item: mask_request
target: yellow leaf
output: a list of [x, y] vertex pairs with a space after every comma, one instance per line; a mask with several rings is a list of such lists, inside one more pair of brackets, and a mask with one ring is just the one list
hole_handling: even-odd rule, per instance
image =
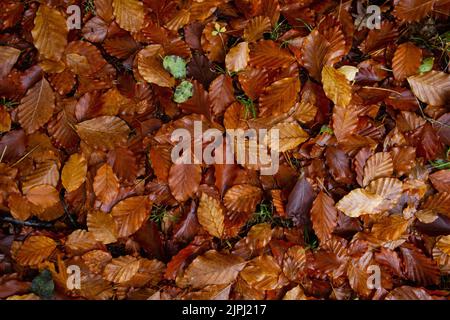
[[82, 154], [76, 153], [78, 154], [72, 154], [69, 159], [65, 164], [63, 168], [61, 177], [62, 183], [65, 188], [69, 193], [79, 188], [84, 182], [86, 178], [87, 170], [87, 162]]
[[436, 244], [437, 248], [441, 249], [440, 250], [448, 255], [450, 255], [450, 235], [446, 235], [448, 236], [442, 236], [438, 241]]
[[268, 134], [265, 138], [265, 142], [270, 148], [275, 150], [279, 152], [284, 152], [295, 148], [309, 138], [308, 134], [296, 123], [289, 123], [283, 122], [285, 123], [280, 123], [270, 129], [269, 134], [273, 130], [278, 130], [279, 138], [279, 143], [278, 147], [270, 145], [270, 139]]
[[209, 196], [205, 193], [202, 193], [199, 205], [197, 212], [197, 217], [199, 222], [206, 231], [213, 236], [220, 238], [223, 236], [224, 228], [224, 215], [223, 210], [219, 201], [214, 198]]
[[138, 32], [142, 28], [144, 21], [144, 12], [143, 3], [137, 0], [113, 0], [112, 2], [114, 15], [119, 26], [123, 29], [132, 32]]
[[35, 47], [39, 50], [40, 56], [46, 59], [56, 61], [60, 60], [67, 44], [67, 35], [68, 31], [66, 21], [62, 14], [57, 10], [49, 7], [43, 4], [41, 4], [36, 14], [34, 21], [34, 27], [31, 33], [33, 37]]
[[323, 88], [325, 93], [328, 98], [334, 102], [334, 104], [339, 106], [344, 107], [348, 106], [351, 100], [352, 96], [352, 88], [350, 84], [344, 75], [332, 67], [328, 66], [324, 66], [322, 70], [322, 78]]

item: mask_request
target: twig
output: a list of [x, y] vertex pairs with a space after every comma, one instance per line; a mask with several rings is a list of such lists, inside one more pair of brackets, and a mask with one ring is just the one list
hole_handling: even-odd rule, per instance
[[23, 221], [15, 219], [11, 217], [0, 217], [0, 221], [5, 222], [6, 222], [18, 225], [33, 227], [40, 228], [53, 228], [53, 226], [52, 224], [47, 222], [33, 221]]

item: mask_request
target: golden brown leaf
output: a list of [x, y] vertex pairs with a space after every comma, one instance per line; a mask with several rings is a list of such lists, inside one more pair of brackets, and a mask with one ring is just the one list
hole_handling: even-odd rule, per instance
[[35, 266], [44, 261], [51, 255], [56, 248], [56, 244], [54, 240], [48, 237], [44, 236], [29, 236], [24, 242], [20, 248], [17, 254], [17, 260], [21, 265], [26, 266]]
[[137, 57], [139, 74], [144, 78], [147, 82], [156, 84], [162, 87], [173, 87], [175, 84], [175, 80], [164, 68], [160, 56], [162, 52], [162, 48], [161, 45], [155, 45], [150, 45], [140, 51], [139, 52]]
[[296, 123], [291, 122], [289, 123], [282, 122], [271, 128], [271, 130], [278, 130], [279, 137], [278, 148], [275, 146], [271, 146], [269, 136], [266, 136], [265, 142], [270, 148], [275, 150], [279, 152], [284, 152], [295, 148], [309, 138], [308, 134]]
[[117, 230], [117, 226], [111, 214], [106, 213], [99, 211], [93, 211], [88, 214], [87, 219], [87, 223], [88, 229], [94, 236], [96, 240], [104, 244], [108, 244], [113, 243], [117, 241], [117, 236], [118, 232]]
[[333, 101], [335, 105], [346, 107], [348, 106], [351, 100], [352, 96], [352, 88], [350, 84], [343, 74], [338, 71], [332, 67], [328, 66], [324, 66], [322, 70], [322, 78], [323, 88], [328, 98]]
[[132, 32], [138, 32], [142, 28], [144, 21], [144, 10], [143, 3], [138, 0], [112, 0], [113, 12], [117, 22], [120, 27], [125, 30]]
[[262, 16], [258, 16], [251, 19], [246, 26], [244, 30], [244, 38], [248, 43], [254, 42], [262, 38], [264, 33], [268, 31], [270, 28], [270, 20], [268, 17]]
[[69, 192], [75, 191], [77, 189], [83, 184], [86, 178], [87, 170], [87, 162], [82, 154], [76, 153], [78, 154], [72, 154], [68, 160], [65, 164], [62, 171], [61, 178], [62, 183], [65, 189]]
[[363, 186], [367, 185], [373, 180], [383, 177], [390, 177], [393, 173], [393, 161], [390, 153], [386, 152], [380, 152], [370, 156], [365, 165], [364, 170]]
[[112, 149], [114, 146], [123, 144], [126, 140], [130, 131], [129, 127], [127, 125], [122, 119], [114, 116], [102, 116], [93, 119], [87, 120], [76, 125], [75, 127], [80, 138], [93, 147], [97, 147], [103, 149]]
[[133, 278], [139, 270], [140, 264], [140, 260], [134, 257], [130, 256], [121, 256], [114, 259], [104, 267], [103, 276], [106, 280], [116, 283], [123, 283], [128, 281]]
[[186, 201], [190, 197], [197, 191], [201, 180], [201, 166], [196, 164], [173, 164], [170, 169], [168, 183], [173, 196], [174, 196], [177, 201], [182, 202]]
[[335, 208], [333, 199], [328, 195], [322, 191], [321, 191], [316, 198], [313, 203], [311, 210], [311, 219], [315, 233], [322, 243], [329, 239], [333, 231], [337, 224], [338, 213], [336, 208]]
[[115, 199], [119, 192], [119, 180], [115, 175], [110, 165], [104, 163], [97, 171], [93, 184], [93, 189], [95, 193], [99, 200], [106, 204], [109, 204]]
[[281, 280], [282, 276], [282, 272], [280, 267], [272, 256], [266, 255], [262, 255], [250, 261], [248, 265], [241, 271], [240, 275], [249, 285], [258, 290], [274, 290], [282, 286], [283, 284]]
[[262, 192], [260, 188], [247, 184], [241, 184], [239, 185], [235, 185], [229, 189], [226, 193], [224, 197], [224, 203], [227, 209], [238, 212], [247, 213], [254, 213], [256, 206], [261, 200], [262, 196]]
[[114, 206], [111, 213], [118, 227], [118, 237], [127, 237], [132, 234], [136, 232], [142, 225], [146, 219], [150, 214], [152, 204], [147, 196], [135, 196], [123, 200]]
[[210, 250], [203, 255], [196, 258], [189, 266], [186, 270], [183, 279], [183, 286], [191, 286], [195, 288], [201, 288], [210, 285], [215, 285], [228, 284], [234, 281], [241, 270], [245, 267], [246, 263], [242, 258], [232, 255], [222, 254], [214, 250]]
[[394, 55], [392, 62], [392, 67], [394, 75], [396, 79], [401, 81], [405, 79], [410, 76], [414, 75], [417, 73], [422, 60], [422, 53], [420, 49], [413, 44], [409, 42], [399, 45]]
[[223, 236], [224, 230], [224, 214], [223, 210], [219, 201], [203, 192], [200, 199], [199, 206], [197, 212], [197, 217], [199, 222], [208, 233], [213, 236], [220, 238]]
[[299, 79], [295, 77], [296, 78], [284, 78], [273, 83], [268, 87], [260, 98], [260, 111], [259, 109], [260, 116], [273, 116], [283, 114], [293, 107], [297, 98], [297, 95], [300, 89], [300, 83]]
[[68, 31], [66, 21], [63, 15], [58, 10], [48, 7], [47, 5], [41, 4], [36, 14], [34, 22], [34, 27], [31, 32], [33, 37], [35, 47], [37, 48], [42, 58], [55, 61], [59, 61], [61, 58], [67, 43], [67, 35]]
[[46, 123], [52, 116], [55, 106], [55, 98], [53, 90], [45, 78], [43, 78], [33, 86], [22, 99], [18, 108], [18, 114], [19, 122], [28, 134], [35, 132]]
[[225, 63], [226, 67], [229, 72], [237, 72], [245, 69], [248, 63], [249, 57], [249, 48], [247, 42], [242, 42], [231, 48], [226, 56]]

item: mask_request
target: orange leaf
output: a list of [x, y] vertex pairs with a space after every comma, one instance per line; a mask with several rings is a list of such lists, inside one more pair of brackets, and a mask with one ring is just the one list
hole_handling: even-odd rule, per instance
[[17, 254], [17, 261], [23, 266], [35, 266], [44, 261], [51, 255], [56, 248], [56, 244], [54, 240], [45, 236], [29, 236], [24, 242], [20, 248]]
[[87, 219], [87, 225], [89, 230], [94, 236], [96, 240], [101, 242], [104, 244], [108, 244], [113, 243], [117, 241], [117, 227], [112, 215], [99, 211], [93, 211], [88, 214]]
[[224, 214], [223, 210], [219, 201], [214, 198], [209, 196], [205, 193], [202, 193], [200, 200], [199, 206], [197, 212], [197, 217], [199, 222], [206, 231], [213, 236], [220, 238], [223, 236], [224, 228]]
[[108, 164], [105, 164], [99, 168], [94, 179], [93, 186], [94, 191], [99, 200], [106, 204], [110, 204], [117, 197], [119, 190], [119, 182], [112, 169]]
[[135, 196], [123, 200], [114, 206], [111, 213], [118, 227], [118, 236], [122, 238], [123, 237], [127, 237], [139, 230], [142, 225], [147, 218], [150, 214], [151, 207], [152, 205], [148, 197], [144, 196]]
[[238, 185], [235, 185], [229, 189], [226, 193], [224, 197], [224, 203], [226, 207], [230, 210], [237, 212], [248, 213], [252, 213], [256, 210], [256, 206], [261, 200], [262, 196], [262, 192], [260, 188], [247, 184], [242, 184]]
[[246, 26], [244, 30], [244, 38], [248, 43], [254, 42], [262, 38], [263, 34], [269, 30], [271, 26], [269, 17], [259, 16], [257, 16], [250, 20]]
[[71, 192], [79, 188], [84, 182], [86, 178], [87, 170], [87, 162], [82, 154], [72, 154], [67, 162], [66, 162], [62, 171], [61, 177], [62, 183], [65, 189], [69, 192]]

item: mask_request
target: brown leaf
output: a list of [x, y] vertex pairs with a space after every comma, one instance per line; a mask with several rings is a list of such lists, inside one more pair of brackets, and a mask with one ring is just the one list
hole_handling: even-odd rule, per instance
[[257, 257], [248, 263], [248, 265], [241, 271], [240, 275], [249, 285], [258, 290], [275, 290], [283, 285], [282, 278], [282, 272], [280, 267], [272, 256], [266, 255], [261, 256]]
[[139, 73], [147, 82], [156, 84], [162, 87], [173, 87], [175, 84], [175, 80], [164, 68], [160, 56], [162, 53], [162, 45], [153, 44], [146, 47], [140, 51], [137, 56]]
[[225, 63], [226, 67], [229, 72], [237, 72], [245, 69], [248, 63], [249, 57], [249, 48], [247, 42], [241, 42], [234, 47], [230, 49], [225, 59]]
[[316, 198], [313, 203], [311, 210], [311, 219], [314, 231], [318, 238], [320, 239], [321, 243], [324, 242], [330, 238], [333, 231], [337, 224], [337, 220], [338, 214], [337, 209], [335, 208], [333, 199], [325, 193], [321, 191]]
[[274, 69], [287, 66], [294, 61], [294, 57], [286, 50], [279, 47], [274, 41], [268, 40], [260, 40], [252, 47], [250, 55], [250, 64], [257, 67], [262, 67], [267, 68]]
[[55, 99], [54, 92], [45, 78], [43, 78], [33, 86], [22, 99], [18, 108], [18, 114], [19, 122], [28, 134], [30, 134], [36, 131], [49, 121], [52, 116], [55, 106]]
[[364, 173], [363, 186], [367, 185], [373, 180], [383, 177], [390, 177], [393, 173], [393, 162], [392, 158], [390, 154], [386, 152], [379, 152], [369, 157], [365, 165], [364, 169]]
[[125, 122], [119, 118], [114, 116], [103, 116], [88, 120], [75, 125], [77, 132], [81, 139], [91, 146], [103, 149], [112, 149], [114, 146], [123, 144], [126, 140], [130, 131], [129, 128]]
[[256, 210], [256, 206], [261, 200], [262, 196], [262, 192], [260, 188], [247, 184], [240, 184], [232, 186], [225, 194], [224, 199], [224, 203], [227, 208], [232, 211], [244, 213], [252, 213]]
[[97, 171], [93, 184], [93, 189], [95, 193], [99, 200], [106, 204], [110, 204], [117, 196], [119, 192], [119, 181], [115, 175], [112, 169], [108, 164], [103, 164]]
[[209, 96], [211, 100], [211, 104], [212, 110], [215, 115], [219, 115], [223, 113], [228, 105], [235, 101], [233, 85], [232, 78], [227, 75], [220, 75], [211, 83], [209, 91]]
[[183, 279], [183, 286], [191, 286], [195, 288], [201, 288], [210, 285], [217, 285], [228, 284], [234, 281], [241, 270], [245, 267], [246, 263], [242, 258], [231, 255], [222, 254], [214, 250], [210, 250], [203, 255], [196, 258], [185, 271]]
[[398, 80], [402, 81], [408, 77], [416, 74], [422, 61], [422, 54], [421, 50], [411, 43], [407, 42], [399, 45], [394, 55], [392, 62], [392, 66], [394, 77]]
[[248, 43], [254, 42], [262, 38], [264, 33], [268, 31], [270, 28], [270, 21], [268, 17], [261, 16], [257, 16], [250, 20], [246, 26], [244, 30], [244, 38]]
[[107, 264], [103, 272], [103, 277], [107, 280], [116, 283], [123, 283], [128, 281], [134, 277], [139, 269], [140, 265], [140, 261], [134, 257], [130, 256], [122, 256], [111, 260], [111, 262]]
[[401, 254], [403, 259], [405, 274], [408, 279], [415, 282], [420, 285], [426, 286], [428, 285], [439, 284], [440, 280], [440, 274], [439, 269], [435, 262], [430, 258], [426, 256], [417, 248], [413, 246], [408, 244], [400, 247]]
[[433, 106], [442, 106], [449, 102], [450, 96], [450, 75], [446, 73], [432, 70], [432, 71], [419, 75], [412, 76], [407, 78], [409, 84], [415, 96], [420, 100], [424, 102]]
[[119, 26], [125, 30], [132, 32], [137, 32], [142, 28], [144, 21], [144, 11], [143, 2], [136, 0], [112, 0], [112, 3], [114, 15]]
[[433, 7], [434, 1], [428, 0], [422, 1], [424, 0], [403, 0], [395, 2], [395, 7], [393, 13], [395, 17], [405, 22], [410, 22], [419, 21], [431, 13]]
[[168, 183], [171, 191], [176, 200], [180, 202], [184, 202], [197, 192], [201, 179], [201, 166], [194, 164], [173, 164], [170, 169]]
[[286, 113], [288, 110], [294, 106], [297, 95], [300, 89], [300, 81], [296, 78], [284, 78], [273, 83], [268, 87], [260, 98], [260, 111], [259, 109], [260, 116], [278, 115]]
[[447, 170], [441, 170], [434, 173], [430, 175], [430, 179], [434, 187], [440, 192], [445, 192], [450, 193], [450, 169], [445, 169]]
[[87, 223], [88, 229], [94, 236], [96, 240], [104, 244], [108, 244], [113, 243], [117, 241], [117, 227], [112, 215], [99, 211], [93, 211], [88, 214], [87, 219]]
[[139, 230], [143, 224], [150, 214], [152, 204], [149, 199], [145, 196], [136, 196], [134, 197], [127, 198], [121, 201], [112, 208], [111, 214], [118, 227], [118, 237], [122, 238], [127, 237]]

